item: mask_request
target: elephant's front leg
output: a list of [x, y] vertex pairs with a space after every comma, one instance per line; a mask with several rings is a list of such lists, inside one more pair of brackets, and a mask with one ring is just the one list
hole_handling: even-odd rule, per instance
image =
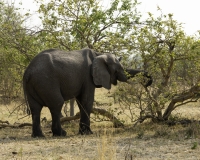
[[80, 111], [81, 116], [80, 120], [79, 129], [79, 134], [85, 135], [92, 134], [93, 134], [93, 133], [90, 128], [90, 115], [93, 105], [93, 100], [91, 100], [91, 99], [86, 102], [87, 101], [83, 102], [85, 101], [78, 101], [78, 98], [77, 101]]

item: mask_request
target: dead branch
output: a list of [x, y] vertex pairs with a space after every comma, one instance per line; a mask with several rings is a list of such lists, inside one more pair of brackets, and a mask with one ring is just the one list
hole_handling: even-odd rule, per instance
[[[117, 119], [114, 115], [107, 111], [103, 109], [95, 108], [93, 108], [92, 113], [96, 115], [99, 115], [107, 117], [112, 123], [113, 121], [114, 127], [122, 127], [125, 125], [121, 122], [119, 122], [121, 121]], [[75, 116], [67, 117], [63, 117], [60, 119], [61, 123], [63, 123], [67, 121], [70, 121], [80, 119], [80, 112], [78, 112]]]
[[[107, 117], [112, 123], [113, 121], [114, 127], [122, 127], [125, 125], [117, 119], [114, 115], [107, 111], [103, 109], [95, 108], [93, 108], [92, 113], [97, 115], [101, 115]], [[28, 126], [32, 126], [32, 124], [30, 123], [24, 123], [20, 124], [20, 123], [11, 125], [8, 121], [1, 121], [0, 119], [0, 123], [3, 123], [1, 124], [0, 124], [0, 128], [4, 128], [8, 127], [13, 128], [20, 128]], [[67, 121], [70, 121], [80, 119], [80, 112], [78, 112], [75, 116], [67, 117], [63, 117], [60, 119], [61, 123], [61, 124]]]
[[4, 121], [0, 120], [0, 123], [4, 124], [3, 123], [9, 124], [9, 122], [8, 121]]
[[75, 120], [80, 119], [80, 112], [79, 112], [74, 116], [66, 117], [62, 117], [60, 120], [61, 124], [65, 122]]
[[137, 126], [138, 123], [143, 123], [143, 121], [145, 121], [147, 119], [157, 119], [152, 115], [145, 115], [147, 116], [143, 116], [137, 119], [134, 124], [133, 127]]
[[118, 128], [116, 127], [122, 127], [125, 125], [121, 122], [119, 122], [121, 121], [114, 116], [114, 115], [107, 111], [103, 109], [95, 108], [93, 108], [92, 113], [95, 114], [99, 114], [106, 117], [107, 117], [112, 123], [113, 121], [114, 127]]
[[[171, 101], [168, 106], [163, 115], [163, 119], [166, 120], [167, 120], [173, 110], [179, 106], [180, 106], [187, 103], [191, 102], [195, 102], [194, 101], [193, 99], [195, 98], [196, 100], [195, 101], [199, 98], [198, 95], [200, 92], [200, 86], [196, 85], [196, 86], [191, 87], [189, 90], [180, 94], [175, 96]], [[176, 104], [176, 103], [181, 103], [177, 105]], [[190, 100], [186, 102], [185, 102], [186, 100]]]
[[0, 124], [0, 129], [3, 128], [9, 127], [12, 128], [21, 128], [27, 126], [32, 126], [32, 124], [30, 123], [14, 124], [12, 125], [11, 123], [10, 125], [8, 121], [8, 124]]

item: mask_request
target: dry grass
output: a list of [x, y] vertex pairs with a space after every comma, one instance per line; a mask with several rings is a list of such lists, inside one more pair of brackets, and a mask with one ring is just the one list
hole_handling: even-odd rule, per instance
[[[150, 122], [146, 122], [137, 126], [134, 129], [131, 125], [124, 128], [119, 128], [117, 129], [112, 127], [112, 123], [108, 122], [96, 122], [92, 121], [91, 127], [94, 132], [94, 135], [85, 136], [77, 135], [78, 129], [78, 121], [64, 124], [63, 127], [67, 132], [67, 137], [57, 138], [59, 137], [52, 137], [50, 130], [50, 126], [43, 124], [43, 131], [45, 134], [46, 138], [40, 139], [30, 137], [31, 133], [31, 128], [27, 127], [15, 129], [13, 128], [6, 128], [0, 129], [0, 155], [0, 159], [27, 160], [41, 159], [42, 160], [118, 160], [130, 160], [135, 159], [139, 160], [150, 159], [188, 159], [195, 160], [200, 159], [199, 152], [200, 154], [200, 125], [196, 123], [186, 126], [177, 125], [171, 127], [164, 125], [154, 124]], [[27, 117], [19, 120], [23, 115], [21, 111], [15, 112], [10, 116], [9, 111], [16, 107], [12, 105], [7, 106], [3, 105], [0, 106], [0, 113], [1, 117], [0, 120], [7, 120], [12, 123], [16, 123], [31, 122], [31, 117]], [[199, 119], [200, 113], [200, 109], [196, 105], [198, 104], [194, 104], [189, 107], [186, 106], [178, 109], [174, 112], [174, 116], [178, 116]], [[97, 91], [95, 99], [100, 102], [113, 103], [108, 98], [107, 91], [101, 89]], [[44, 108], [42, 112], [42, 117], [47, 117], [50, 121], [50, 115], [48, 109]], [[100, 93], [103, 93], [103, 97]]]
[[95, 129], [95, 134], [88, 136], [82, 136], [70, 133], [67, 137], [59, 138], [52, 138], [48, 133], [49, 129], [45, 129], [46, 139], [36, 139], [30, 138], [30, 128], [20, 129], [1, 129], [1, 139], [0, 137], [1, 146], [0, 147], [1, 151], [0, 155], [2, 160], [3, 159], [61, 159], [77, 160], [84, 159], [93, 160], [98, 160], [141, 159], [198, 159], [200, 150], [199, 145], [199, 138], [186, 138], [182, 132], [184, 132], [184, 128], [177, 129], [171, 128], [171, 132], [169, 128], [161, 127], [166, 131], [162, 132], [160, 127], [162, 126], [157, 126], [156, 130], [138, 130], [118, 129], [116, 130], [112, 128], [101, 128]]

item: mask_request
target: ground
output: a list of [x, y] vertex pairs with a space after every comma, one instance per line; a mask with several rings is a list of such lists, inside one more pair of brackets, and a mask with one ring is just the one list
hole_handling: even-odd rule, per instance
[[[186, 126], [180, 125], [171, 126], [160, 124], [155, 124], [149, 121], [147, 121], [134, 127], [132, 124], [128, 124], [123, 128], [113, 128], [112, 123], [107, 121], [105, 122], [95, 122], [93, 117], [92, 120], [91, 127], [94, 133], [93, 135], [82, 136], [77, 134], [78, 132], [78, 121], [67, 122], [62, 126], [67, 132], [67, 137], [53, 137], [48, 123], [42, 123], [42, 129], [46, 137], [44, 138], [31, 138], [31, 127], [13, 128], [8, 127], [0, 129], [0, 159], [8, 159], [19, 160], [17, 159], [30, 160], [38, 159], [45, 160], [120, 160], [143, 160], [150, 159], [155, 160], [159, 159], [196, 160], [200, 159], [200, 128], [198, 123], [194, 123]], [[8, 120], [11, 124], [27, 122], [31, 122], [31, 117], [21, 118], [24, 116], [21, 111], [16, 111], [12, 114], [9, 113], [17, 106], [11, 105], [0, 105], [0, 120]], [[200, 108], [195, 105], [189, 107], [185, 106], [173, 112], [177, 115], [187, 116], [190, 118], [196, 117], [196, 118], [200, 117]], [[50, 120], [48, 108], [44, 108], [42, 112], [42, 117], [46, 116], [49, 121]]]
[[[2, 129], [1, 133], [0, 146], [1, 154], [0, 152], [1, 159], [31, 159], [54, 160], [58, 159], [81, 160], [79, 159], [87, 160], [111, 160], [111, 159], [115, 160], [148, 159], [185, 159], [196, 160], [200, 158], [199, 155], [200, 150], [199, 146], [198, 146], [200, 142], [198, 138], [186, 138], [173, 135], [174, 136], [170, 137], [171, 132], [168, 136], [164, 135], [155, 136], [156, 134], [148, 131], [141, 137], [131, 131], [127, 131], [124, 129], [110, 129], [112, 128], [104, 129], [96, 129], [94, 135], [84, 136], [71, 134], [66, 137], [60, 138], [54, 138], [49, 135], [43, 139], [35, 139], [30, 137], [30, 129], [26, 128], [27, 129]], [[4, 133], [2, 136], [2, 131]], [[102, 132], [98, 131], [101, 130]]]

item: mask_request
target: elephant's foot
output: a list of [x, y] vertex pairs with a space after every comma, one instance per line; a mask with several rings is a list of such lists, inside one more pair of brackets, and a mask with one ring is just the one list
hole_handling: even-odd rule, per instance
[[88, 135], [93, 134], [93, 133], [90, 128], [91, 127], [85, 126], [81, 126], [79, 129], [79, 134], [84, 135]]
[[66, 136], [67, 135], [66, 131], [61, 128], [61, 130], [52, 130], [53, 134], [53, 136]]
[[41, 131], [39, 132], [33, 132], [31, 136], [34, 138], [40, 138], [45, 137], [43, 133]]

